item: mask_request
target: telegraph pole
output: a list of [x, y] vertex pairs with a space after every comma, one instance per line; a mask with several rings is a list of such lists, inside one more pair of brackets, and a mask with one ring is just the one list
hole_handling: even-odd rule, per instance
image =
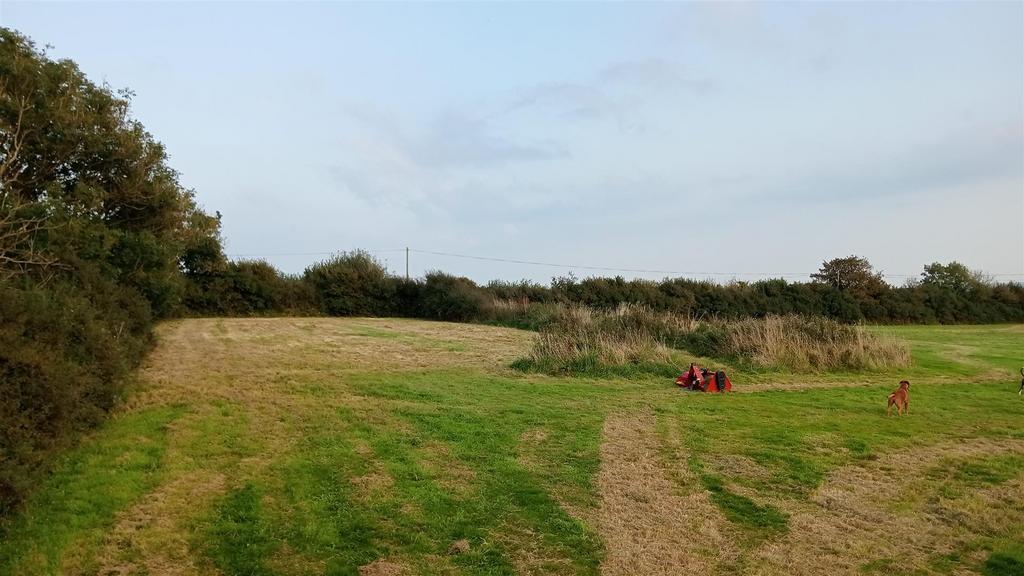
[[409, 278], [409, 249], [407, 246], [405, 250], [406, 254], [406, 279], [408, 282]]

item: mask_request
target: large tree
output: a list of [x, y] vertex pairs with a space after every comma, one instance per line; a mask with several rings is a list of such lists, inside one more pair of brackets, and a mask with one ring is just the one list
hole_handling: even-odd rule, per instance
[[216, 262], [221, 251], [217, 234], [219, 222], [198, 209], [191, 192], [180, 186], [176, 172], [168, 166], [165, 150], [129, 112], [129, 94], [91, 83], [71, 60], [52, 60], [28, 39], [12, 30], [0, 28], [0, 517], [31, 488], [48, 455], [82, 429], [99, 421], [113, 405], [128, 372], [141, 358], [151, 340], [152, 319], [172, 313], [178, 303], [184, 282], [182, 267], [198, 265], [206, 253]]
[[983, 274], [970, 271], [964, 264], [954, 261], [947, 264], [933, 263], [925, 266], [920, 279], [921, 285], [935, 286], [962, 296], [976, 290], [986, 283]]
[[176, 172], [167, 165], [165, 149], [130, 114], [130, 93], [91, 83], [72, 60], [51, 60], [27, 38], [12, 30], [0, 28], [0, 279], [34, 274], [57, 267], [65, 271], [95, 265], [107, 278], [140, 291], [160, 315], [171, 311], [180, 292], [179, 258], [189, 242], [204, 242], [216, 237], [216, 224], [196, 207], [192, 192], [180, 186]]
[[812, 275], [813, 280], [827, 284], [841, 291], [847, 291], [859, 297], [864, 297], [876, 294], [882, 291], [886, 285], [880, 273], [875, 271], [867, 259], [859, 256], [852, 255], [844, 258], [837, 258], [824, 262], [818, 272]]

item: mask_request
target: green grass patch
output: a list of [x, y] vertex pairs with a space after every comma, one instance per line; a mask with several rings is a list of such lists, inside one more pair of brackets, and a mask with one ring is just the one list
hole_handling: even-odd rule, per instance
[[91, 548], [98, 546], [106, 529], [112, 524], [117, 513], [129, 506], [158, 483], [161, 472], [161, 461], [166, 448], [166, 426], [180, 416], [185, 409], [179, 407], [164, 407], [129, 414], [113, 419], [62, 458], [53, 472], [25, 504], [22, 511], [0, 530], [0, 574], [59, 573], [62, 554], [68, 547]]
[[351, 333], [361, 336], [373, 338], [392, 339], [397, 339], [403, 337], [400, 332], [365, 326], [352, 326], [350, 329]]
[[1010, 454], [981, 458], [948, 462], [928, 472], [927, 477], [931, 480], [949, 483], [961, 488], [971, 488], [1004, 483], [1016, 477], [1024, 467], [1024, 456], [1016, 454]]
[[[544, 550], [576, 567], [578, 573], [596, 573], [602, 548], [593, 530], [567, 514], [552, 496], [553, 492], [574, 505], [593, 507], [596, 502], [593, 480], [599, 465], [598, 452], [603, 411], [595, 401], [622, 393], [615, 388], [579, 382], [532, 381], [461, 372], [392, 375], [364, 374], [352, 382], [361, 393], [382, 398], [412, 400], [420, 405], [405, 405], [394, 414], [413, 429], [377, 429], [369, 439], [379, 460], [399, 467], [390, 469], [398, 493], [435, 481], [409, 465], [417, 460], [411, 455], [400, 457], [406, 445], [422, 451], [427, 443], [444, 446], [452, 458], [472, 471], [474, 479], [468, 493], [449, 501], [429, 493], [407, 492], [403, 500], [425, 501], [424, 511], [440, 524], [423, 526], [422, 533], [438, 535], [437, 546], [447, 547], [453, 539], [468, 538], [473, 542], [488, 543], [478, 554], [460, 555], [456, 560], [472, 573], [513, 573], [502, 536], [524, 529], [540, 537]], [[539, 428], [547, 430], [546, 439], [530, 454], [539, 458], [536, 467], [528, 470], [516, 457], [526, 451], [521, 439], [525, 432]], [[590, 413], [580, 411], [580, 402], [591, 403]], [[421, 484], [402, 482], [411, 478], [421, 478]]]
[[275, 545], [268, 526], [261, 513], [260, 494], [250, 482], [228, 493], [215, 508], [210, 528], [207, 532], [204, 546], [217, 567], [226, 575], [268, 576], [274, 573], [265, 566], [265, 560]]
[[730, 490], [720, 476], [706, 472], [700, 459], [691, 458], [689, 464], [692, 471], [697, 475], [705, 489], [709, 492], [711, 500], [722, 512], [727, 519], [752, 533], [758, 540], [785, 533], [788, 528], [788, 516], [770, 504], [759, 504], [747, 497]]
[[1021, 352], [1024, 339], [1024, 331], [1020, 325], [976, 325], [972, 326], [886, 326], [868, 327], [871, 332], [893, 335], [907, 341], [911, 347], [914, 365], [910, 373], [919, 377], [962, 377], [973, 380], [987, 372], [995, 371], [1006, 374], [1010, 383], [1015, 379], [1018, 386], [1020, 378], [1018, 370], [1024, 365], [1024, 356]]
[[1017, 541], [1006, 545], [990, 553], [982, 568], [982, 573], [986, 576], [1019, 576], [1024, 573], [1024, 542]]
[[677, 365], [669, 362], [643, 361], [634, 361], [622, 364], [609, 364], [602, 361], [596, 355], [592, 354], [561, 361], [550, 359], [544, 359], [540, 360], [528, 357], [521, 358], [512, 362], [510, 367], [521, 372], [569, 376], [583, 376], [607, 379], [615, 378], [636, 379], [644, 379], [652, 377], [673, 378], [677, 377], [683, 370]]
[[[453, 370], [421, 373], [356, 373], [346, 380], [352, 392], [384, 402], [400, 402], [383, 411], [375, 406], [343, 407], [306, 417], [302, 424], [308, 432], [299, 445], [241, 496], [232, 496], [204, 531], [220, 542], [206, 552], [225, 573], [241, 566], [260, 574], [280, 549], [263, 545], [264, 540], [281, 543], [306, 558], [318, 560], [327, 574], [355, 574], [359, 567], [381, 558], [402, 560], [416, 574], [442, 573], [444, 568], [428, 558], [444, 558], [465, 574], [515, 574], [515, 551], [527, 534], [531, 547], [575, 573], [596, 575], [603, 548], [594, 530], [564, 511], [559, 501], [590, 509], [597, 505], [593, 479], [599, 466], [598, 451], [603, 410], [581, 415], [579, 403], [621, 393], [621, 389], [584, 383], [540, 382]], [[523, 446], [522, 434], [540, 427], [548, 432], [539, 446]], [[260, 537], [242, 556], [230, 556], [226, 550], [243, 545], [226, 537], [234, 533], [245, 542]], [[447, 548], [461, 538], [472, 545], [467, 553], [448, 557]], [[452, 487], [446, 468], [455, 466], [468, 472]], [[527, 467], [518, 457], [528, 451], [535, 464]]]
[[[724, 454], [749, 458], [763, 468], [761, 474], [728, 479], [762, 493], [802, 499], [821, 483], [829, 471], [844, 465], [906, 447], [980, 436], [1024, 438], [1024, 430], [1019, 425], [1021, 416], [1020, 405], [1006, 401], [1005, 391], [996, 385], [973, 384], [968, 386], [943, 385], [914, 387], [909, 417], [886, 417], [884, 407], [888, 387], [837, 388], [796, 391], [774, 391], [741, 395], [687, 395], [674, 405], [662, 408], [664, 415], [678, 419], [684, 443], [703, 470]], [[951, 473], [977, 478], [996, 475], [1000, 478], [1011, 473], [1018, 459], [992, 459], [980, 469], [965, 463]]]
[[865, 574], [888, 574], [899, 573], [897, 561], [891, 558], [882, 558], [870, 561], [863, 564], [859, 567], [858, 572]]

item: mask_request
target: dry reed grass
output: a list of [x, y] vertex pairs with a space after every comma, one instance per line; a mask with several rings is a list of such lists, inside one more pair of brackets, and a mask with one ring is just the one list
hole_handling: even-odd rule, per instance
[[603, 368], [648, 365], [672, 365], [671, 351], [660, 338], [658, 319], [645, 308], [625, 305], [612, 312], [600, 311], [577, 305], [569, 305], [561, 308], [554, 321], [540, 330], [527, 359], [531, 367], [553, 372], [595, 372]]
[[796, 371], [863, 369], [873, 370], [909, 366], [911, 362], [910, 352], [906, 343], [893, 337], [871, 334], [861, 327], [841, 324], [830, 319], [792, 315], [783, 315], [717, 323], [727, 336], [723, 345], [716, 351], [716, 355], [745, 359], [757, 366], [788, 369]]
[[553, 372], [585, 372], [617, 367], [648, 365], [674, 367], [672, 349], [685, 349], [698, 355], [729, 359], [757, 367], [804, 371], [873, 370], [909, 366], [911, 361], [908, 345], [893, 337], [873, 334], [859, 326], [845, 325], [826, 318], [786, 315], [738, 320], [704, 320], [668, 312], [658, 312], [644, 306], [624, 304], [613, 310], [598, 310], [576, 305], [562, 306], [550, 323], [540, 329], [529, 355], [519, 366]]

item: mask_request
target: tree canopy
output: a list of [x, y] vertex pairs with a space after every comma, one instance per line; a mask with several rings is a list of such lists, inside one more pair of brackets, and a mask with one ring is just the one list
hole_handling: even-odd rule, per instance
[[152, 320], [177, 312], [187, 279], [181, 273], [185, 255], [204, 250], [220, 254], [219, 221], [198, 209], [192, 192], [182, 187], [164, 149], [130, 113], [130, 94], [92, 83], [71, 60], [52, 60], [27, 37], [0, 27], [0, 515], [29, 487], [45, 456], [74, 436], [75, 431], [98, 421], [115, 403], [122, 381], [150, 345]]
[[856, 295], [861, 296], [876, 294], [885, 287], [885, 283], [880, 273], [875, 271], [866, 258], [852, 255], [842, 258], [837, 258], [824, 262], [818, 272], [812, 275], [812, 279], [829, 285], [839, 290], [848, 291]]

